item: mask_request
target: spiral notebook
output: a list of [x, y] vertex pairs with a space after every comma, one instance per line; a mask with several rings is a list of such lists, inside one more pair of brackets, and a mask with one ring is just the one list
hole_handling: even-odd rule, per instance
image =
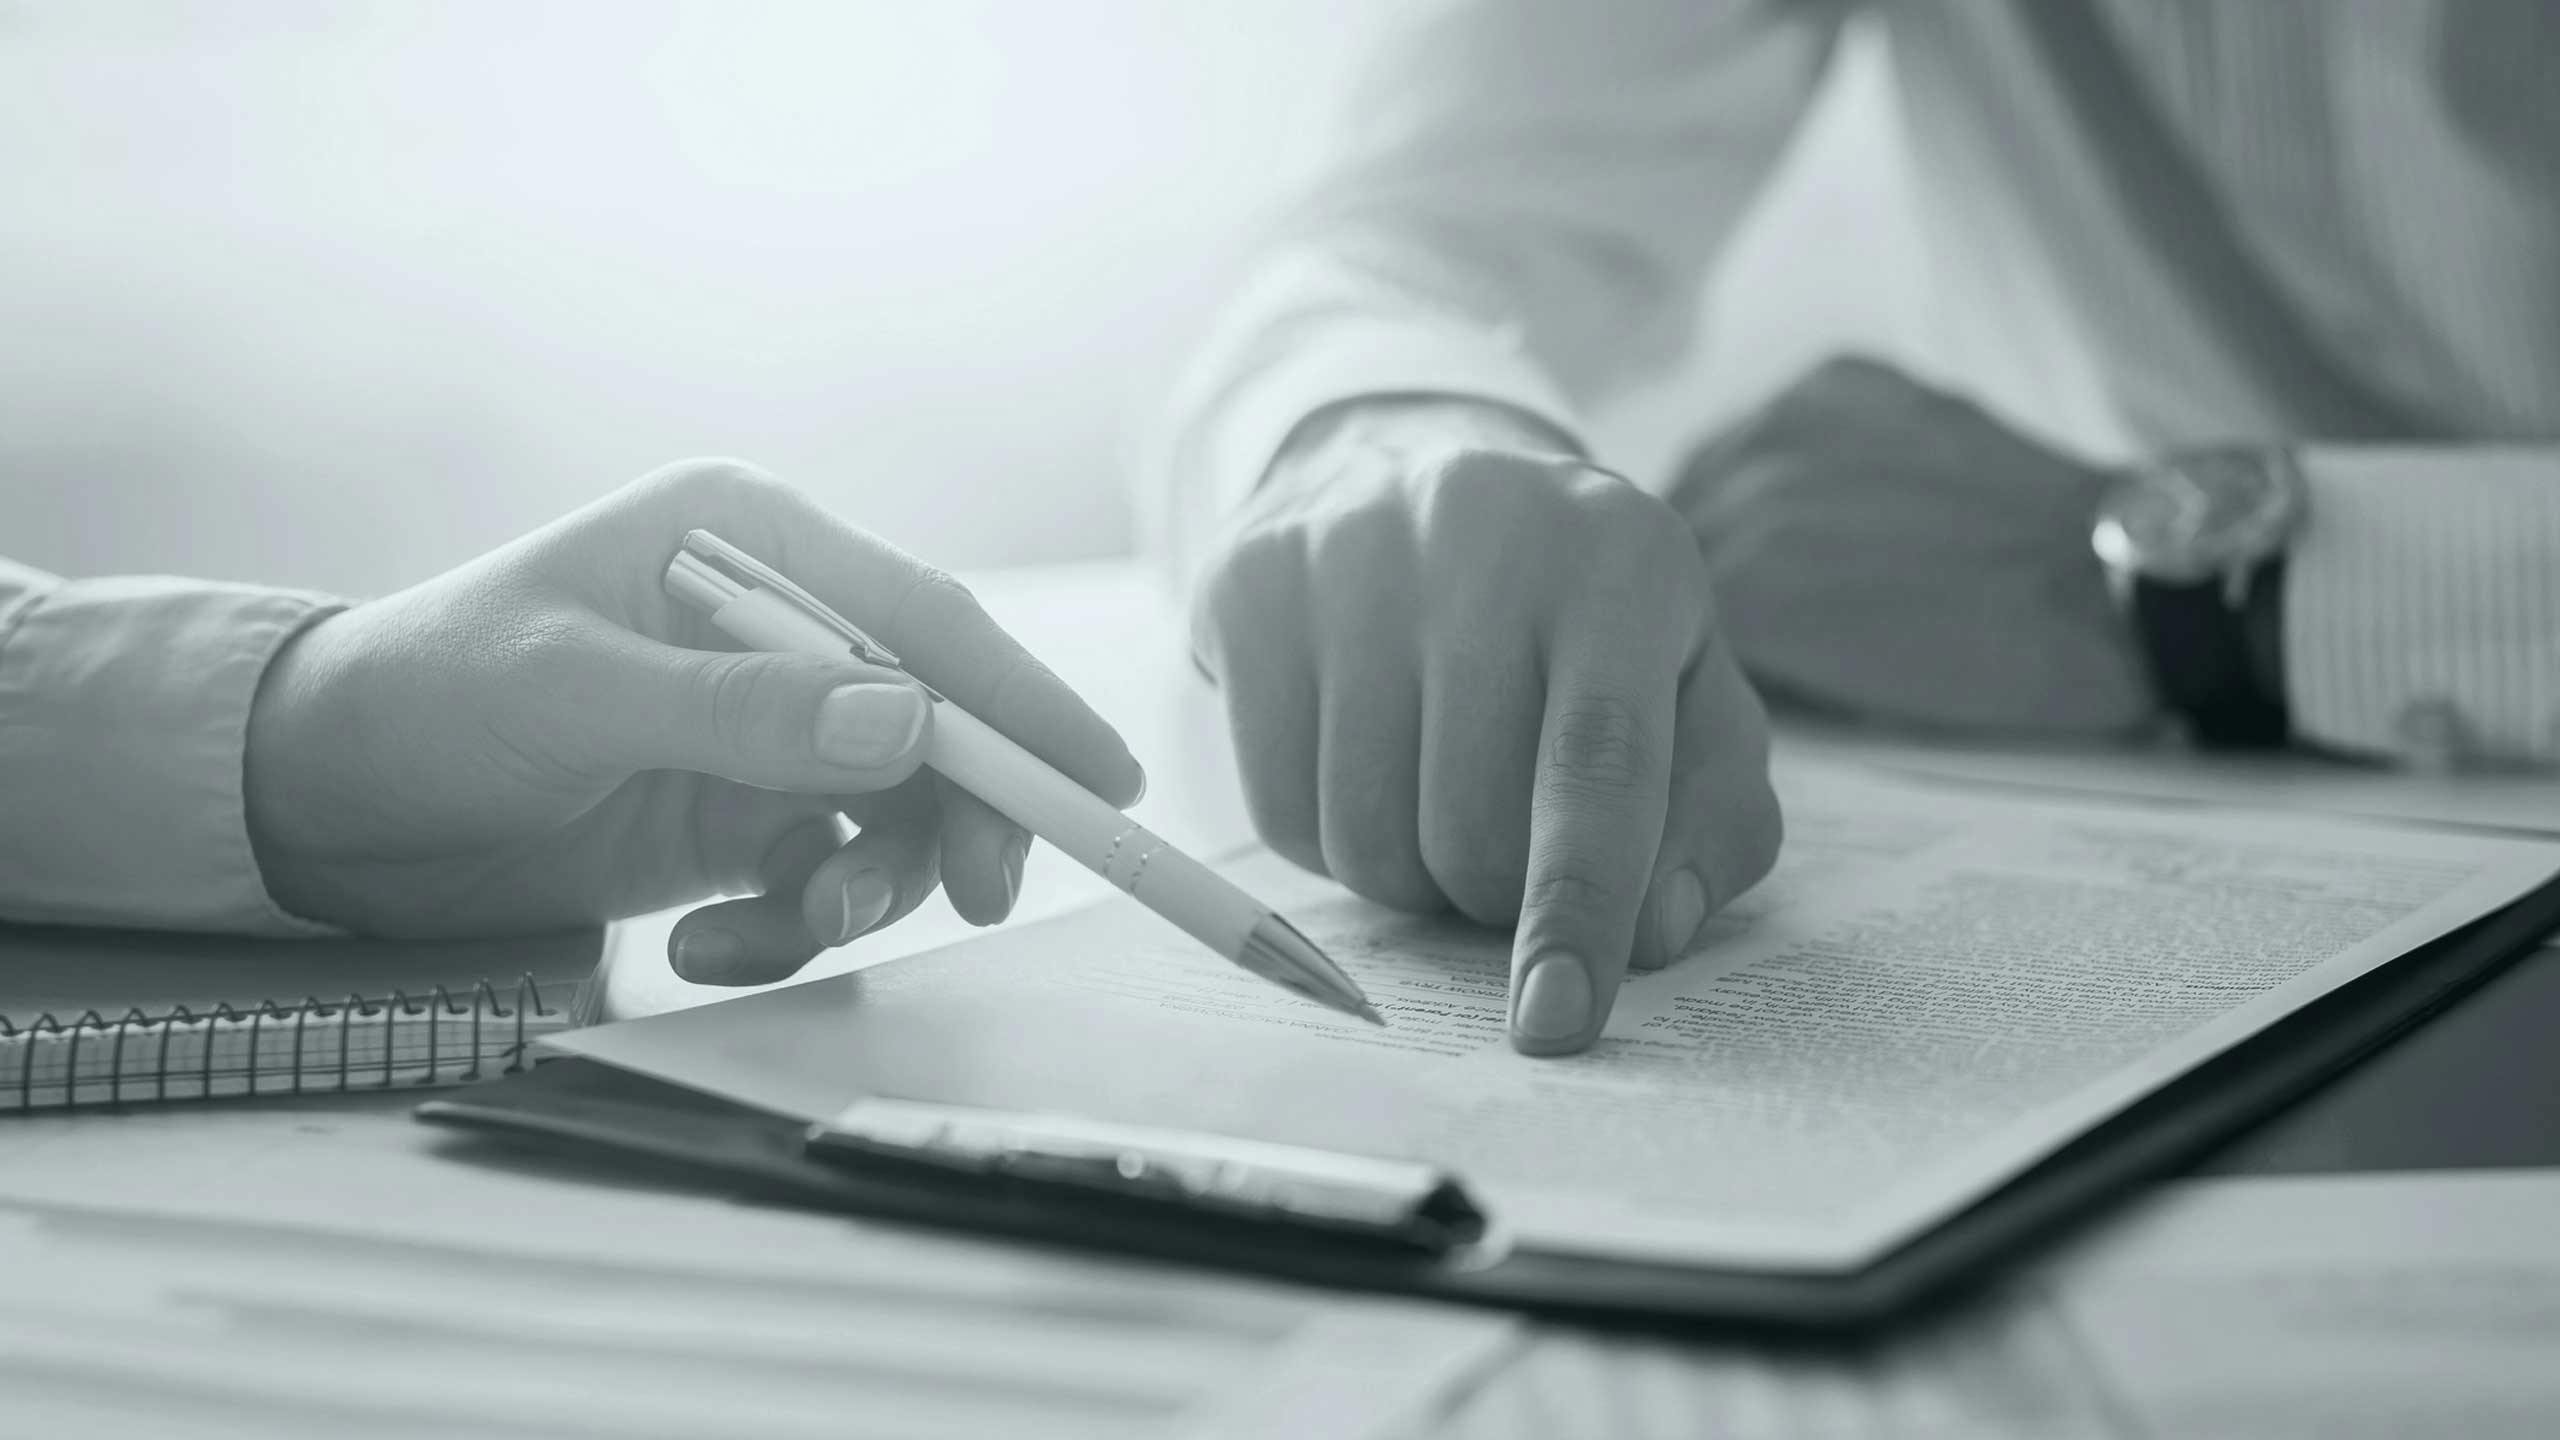
[[310, 940], [0, 926], [0, 1113], [271, 1095], [400, 1089], [457, 1084], [525, 1068], [532, 1043], [591, 1019], [600, 933], [583, 931], [501, 941], [399, 942], [345, 939]]

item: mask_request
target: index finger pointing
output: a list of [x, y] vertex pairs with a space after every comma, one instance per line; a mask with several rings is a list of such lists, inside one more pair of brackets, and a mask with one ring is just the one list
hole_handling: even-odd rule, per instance
[[1677, 662], [1629, 652], [1628, 637], [1586, 629], [1557, 647], [1560, 662], [1549, 685], [1533, 791], [1528, 868], [1512, 967], [1513, 1047], [1529, 1054], [1567, 1054], [1586, 1048], [1603, 1028], [1626, 969], [1638, 915], [1661, 836], [1666, 807]]

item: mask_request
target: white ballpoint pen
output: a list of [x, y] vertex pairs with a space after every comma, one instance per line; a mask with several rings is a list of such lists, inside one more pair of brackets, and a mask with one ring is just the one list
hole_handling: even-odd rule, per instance
[[[1338, 1011], [1384, 1025], [1362, 991], [1325, 953], [1274, 911], [918, 680], [932, 704], [934, 724], [925, 763], [1240, 967]], [[689, 531], [663, 577], [669, 594], [706, 612], [715, 627], [752, 649], [850, 657], [906, 674], [896, 654], [772, 568], [705, 530]]]

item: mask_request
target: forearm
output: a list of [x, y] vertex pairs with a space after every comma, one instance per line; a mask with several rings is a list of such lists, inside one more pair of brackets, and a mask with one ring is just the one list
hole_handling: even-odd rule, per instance
[[2347, 752], [2426, 762], [2560, 764], [2560, 449], [2545, 447], [2388, 448], [2311, 446], [2301, 456], [2310, 491], [2309, 521], [2288, 558], [2282, 601], [2283, 686], [2297, 734], [2310, 744]]
[[1647, 0], [1578, 8], [1509, 0], [1461, 8], [1414, 32], [1386, 54], [1354, 108], [1357, 135], [1236, 296], [1181, 387], [1147, 464], [1156, 548], [1181, 561], [1195, 556], [1301, 423], [1326, 407], [1365, 396], [1472, 397], [1515, 411], [1570, 437], [1585, 407], [1682, 354], [1710, 261], [1791, 132], [1828, 56], [1838, 17], [1831, 3], [1697, 5]]
[[333, 605], [312, 595], [157, 578], [65, 581], [0, 561], [0, 794], [0, 916], [17, 920], [171, 928], [289, 932], [311, 928], [275, 906], [262, 882], [247, 834], [243, 795], [244, 746], [250, 708], [267, 661], [284, 642]]

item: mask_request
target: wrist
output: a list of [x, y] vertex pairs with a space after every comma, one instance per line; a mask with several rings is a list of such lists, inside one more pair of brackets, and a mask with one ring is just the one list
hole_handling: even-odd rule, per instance
[[1265, 482], [1305, 468], [1303, 462], [1349, 445], [1375, 452], [1422, 454], [1465, 448], [1581, 458], [1586, 450], [1573, 435], [1529, 412], [1506, 404], [1460, 396], [1420, 395], [1378, 395], [1342, 401], [1316, 411], [1295, 427], [1283, 442], [1265, 476]]
[[2142, 647], [2156, 692], [2200, 744], [2255, 749], [2285, 743], [2290, 733], [2282, 655], [2284, 558], [2306, 508], [2305, 484], [2289, 453], [2278, 446], [2235, 446], [2183, 453], [2124, 473], [2110, 487], [2091, 536]]
[[306, 918], [328, 921], [328, 905], [321, 895], [317, 857], [327, 852], [325, 817], [330, 807], [318, 795], [328, 787], [319, 778], [331, 726], [320, 714], [325, 701], [331, 642], [348, 622], [344, 613], [310, 624], [285, 641], [269, 660], [253, 697], [246, 729], [243, 764], [244, 817], [252, 853], [270, 896], [284, 909]]

